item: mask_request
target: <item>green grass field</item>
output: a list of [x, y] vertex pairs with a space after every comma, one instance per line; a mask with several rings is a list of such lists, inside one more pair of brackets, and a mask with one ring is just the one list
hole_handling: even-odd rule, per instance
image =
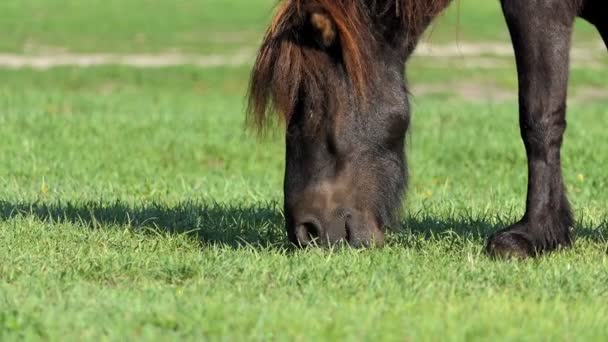
[[[585, 340], [605, 340], [608, 335], [608, 182], [606, 175], [608, 140], [608, 53], [591, 62], [576, 62], [571, 78], [568, 129], [563, 154], [565, 179], [577, 219], [578, 242], [573, 249], [526, 261], [492, 261], [483, 254], [484, 239], [493, 231], [522, 216], [526, 185], [525, 152], [519, 137], [514, 64], [510, 58], [469, 57], [447, 58], [414, 58], [407, 69], [414, 96], [413, 128], [406, 142], [412, 177], [400, 227], [392, 227], [385, 249], [294, 250], [286, 243], [281, 208], [284, 145], [280, 129], [261, 140], [244, 130], [244, 102], [249, 66], [138, 68], [111, 66], [88, 68], [64, 67], [45, 70], [0, 68], [0, 272], [0, 340], [278, 340]], [[68, 52], [160, 53], [170, 51], [198, 54], [232, 54], [244, 49], [255, 49], [272, 9], [273, 0], [189, 1], [109, 0], [26, 0], [0, 2], [0, 53], [41, 54]], [[428, 39], [433, 42], [509, 42], [497, 1], [460, 0], [433, 28]], [[598, 38], [589, 26], [581, 22], [574, 37], [578, 47], [599, 46]]]

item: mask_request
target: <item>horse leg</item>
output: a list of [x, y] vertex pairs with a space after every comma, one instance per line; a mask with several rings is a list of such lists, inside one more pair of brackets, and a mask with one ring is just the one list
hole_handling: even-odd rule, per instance
[[495, 233], [490, 237], [486, 248], [490, 255], [526, 257], [534, 256], [541, 252], [554, 250], [560, 246], [570, 246], [573, 241], [572, 228], [573, 220], [562, 179], [560, 153], [566, 122], [565, 117], [571, 31], [576, 14], [567, 1], [557, 0], [536, 1], [522, 0], [501, 0], [503, 10], [511, 36], [516, 58], [519, 86], [520, 129], [527, 156], [528, 172], [528, 188], [525, 214], [519, 222]]

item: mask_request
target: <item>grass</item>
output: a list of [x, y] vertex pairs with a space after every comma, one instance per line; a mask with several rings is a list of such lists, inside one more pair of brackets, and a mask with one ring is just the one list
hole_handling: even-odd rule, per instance
[[[464, 82], [493, 85], [514, 94], [516, 82], [512, 60], [493, 68], [473, 68], [418, 59], [409, 64], [408, 74], [412, 85], [450, 85], [455, 91], [415, 95], [413, 125], [407, 148], [412, 177], [401, 224], [390, 232], [386, 249], [295, 250], [286, 244], [282, 225], [281, 200], [284, 149], [280, 131], [260, 141], [243, 130], [243, 99], [249, 67], [200, 69], [192, 67], [140, 69], [113, 66], [84, 69], [66, 67], [49, 70], [0, 70], [0, 260], [0, 340], [199, 340], [376, 340], [605, 340], [608, 321], [608, 262], [607, 219], [608, 185], [604, 170], [608, 142], [603, 138], [608, 100], [578, 96], [587, 89], [606, 90], [607, 68], [587, 68], [582, 63], [572, 72], [568, 130], [563, 153], [565, 178], [577, 218], [578, 241], [575, 248], [524, 262], [491, 261], [481, 252], [486, 235], [522, 216], [526, 184], [525, 155], [519, 136], [516, 98], [494, 101], [459, 97], [457, 89]], [[244, 10], [220, 16], [223, 2], [155, 2], [155, 9], [142, 0], [93, 2], [27, 0], [0, 3], [0, 13], [13, 13], [1, 24], [16, 28], [19, 17], [37, 41], [81, 51], [160, 51], [167, 46], [191, 49], [186, 40], [172, 40], [178, 31], [242, 32], [250, 29], [258, 35], [265, 19], [258, 2], [236, 2], [229, 4]], [[165, 18], [168, 12], [174, 14], [165, 26], [147, 25], [150, 32], [164, 32], [141, 46], [132, 45], [127, 33], [143, 27], [144, 18]], [[461, 21], [485, 25], [476, 19], [497, 6], [462, 0]], [[72, 9], [63, 21], [40, 21], [54, 26], [43, 31], [27, 13], [33, 8], [50, 15], [61, 6]], [[198, 23], [194, 10], [179, 12], [169, 6], [195, 6], [212, 11], [208, 21]], [[76, 30], [81, 25], [99, 19], [88, 12], [97, 7], [106, 14], [107, 23]], [[18, 34], [1, 43], [3, 51], [17, 51], [21, 45]], [[482, 41], [501, 38], [485, 32], [472, 37]], [[195, 51], [219, 51], [210, 45]], [[218, 49], [234, 49], [229, 41]], [[131, 21], [115, 13], [130, 13]], [[442, 25], [432, 35], [439, 40]], [[119, 26], [118, 19], [133, 26]]]

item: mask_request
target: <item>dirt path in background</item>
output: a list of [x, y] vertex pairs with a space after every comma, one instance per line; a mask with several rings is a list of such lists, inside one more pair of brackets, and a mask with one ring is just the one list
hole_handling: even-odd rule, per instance
[[[420, 43], [416, 50], [416, 55], [431, 57], [466, 57], [483, 56], [506, 57], [513, 56], [513, 49], [511, 44], [499, 42], [472, 43], [468, 42], [457, 42], [453, 44], [434, 44]], [[604, 43], [602, 41], [598, 41], [585, 47], [576, 46], [571, 49], [571, 57], [576, 60], [597, 59], [599, 54], [604, 54], [604, 57], [608, 57]]]
[[[517, 98], [517, 90], [501, 87], [494, 83], [485, 81], [465, 80], [446, 83], [416, 83], [410, 84], [410, 91], [414, 98], [423, 96], [442, 95], [459, 98], [472, 102], [502, 102], [515, 101]], [[587, 102], [608, 100], [608, 83], [605, 87], [600, 88], [588, 87], [582, 87], [575, 89], [568, 94], [568, 100], [572, 101]]]
[[236, 66], [245, 65], [251, 63], [255, 52], [247, 50], [242, 50], [229, 55], [191, 55], [176, 53], [144, 54], [117, 54], [113, 53], [79, 54], [66, 53], [56, 54], [34, 55], [4, 54], [0, 52], [0, 67], [15, 69], [24, 68], [31, 68], [44, 70], [56, 67], [67, 66], [88, 67], [110, 65], [120, 65], [143, 68], [154, 68], [171, 66], [190, 65], [209, 68], [224, 66]]
[[[222, 55], [218, 54], [202, 55], [183, 54], [174, 52], [154, 54], [120, 54], [114, 53], [80, 54], [69, 53], [59, 49], [39, 54], [0, 54], [0, 67], [13, 69], [30, 68], [41, 70], [64, 66], [88, 67], [110, 65], [121, 65], [142, 68], [156, 68], [172, 66], [191, 65], [203, 68], [210, 68], [226, 66], [233, 67], [253, 64], [255, 56], [255, 48], [238, 50], [231, 54]], [[469, 43], [461, 42], [453, 44], [420, 44], [415, 52], [415, 56], [436, 61], [436, 68], [490, 69], [500, 67], [513, 67], [513, 51], [510, 44], [500, 43]], [[450, 83], [433, 83], [411, 84], [411, 91], [414, 96], [436, 95], [443, 94], [460, 97], [469, 101], [486, 101], [501, 102], [515, 100], [517, 95], [515, 90], [503, 88], [493, 83], [471, 80], [463, 80]], [[584, 48], [578, 47], [572, 48], [571, 55], [573, 68], [597, 69], [608, 69], [608, 55], [602, 42]], [[584, 101], [608, 99], [608, 88], [582, 88], [570, 95], [570, 99]]]
[[[0, 53], [0, 68], [7, 68], [16, 69], [23, 68], [46, 69], [63, 66], [70, 66], [87, 67], [109, 65], [122, 65], [134, 67], [147, 68], [187, 65], [209, 68], [224, 66], [240, 66], [254, 63], [255, 49], [243, 49], [230, 54], [223, 54], [197, 55], [176, 53], [142, 54], [126, 54], [106, 53], [88, 54], [66, 53], [28, 55]], [[415, 53], [415, 56], [442, 59], [448, 58], [457, 60], [449, 65], [452, 67], [475, 68], [491, 68], [509, 65], [510, 61], [505, 61], [505, 57], [511, 57], [513, 52], [510, 44], [489, 42], [483, 43], [460, 42], [453, 44], [431, 44], [423, 43], [419, 45]], [[608, 58], [603, 43], [599, 42], [587, 48], [575, 47], [571, 52], [573, 66], [600, 68], [608, 66]]]

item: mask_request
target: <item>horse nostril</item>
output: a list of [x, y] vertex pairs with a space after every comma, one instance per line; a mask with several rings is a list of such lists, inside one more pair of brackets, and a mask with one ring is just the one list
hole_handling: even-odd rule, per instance
[[302, 246], [308, 245], [319, 239], [321, 235], [321, 227], [319, 223], [314, 220], [310, 220], [297, 225], [295, 230], [298, 243]]
[[349, 213], [344, 215], [344, 227], [346, 231], [346, 239], [351, 246], [355, 248], [364, 248], [372, 246], [382, 246], [384, 238], [382, 232], [373, 221], [369, 221], [362, 219], [362, 215]]

